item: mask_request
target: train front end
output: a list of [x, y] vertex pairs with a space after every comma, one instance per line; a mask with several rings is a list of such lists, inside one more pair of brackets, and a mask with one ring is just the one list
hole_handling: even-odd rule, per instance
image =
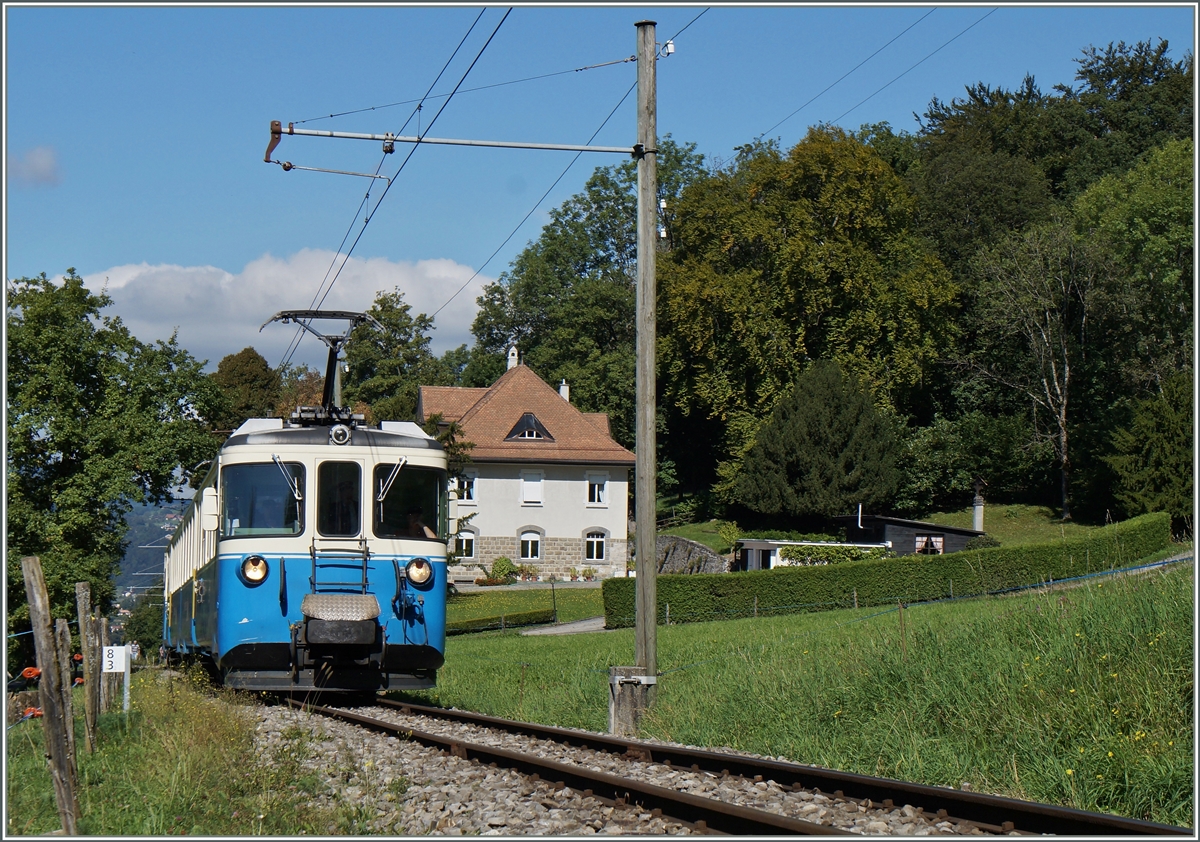
[[166, 633], [172, 650], [204, 657], [227, 686], [246, 690], [284, 692], [326, 691], [363, 693], [386, 689], [432, 688], [444, 659], [447, 580], [447, 541], [455, 531], [453, 501], [448, 497], [445, 453], [440, 444], [412, 423], [382, 422], [378, 427], [295, 418], [247, 420], [226, 442], [167, 554]]

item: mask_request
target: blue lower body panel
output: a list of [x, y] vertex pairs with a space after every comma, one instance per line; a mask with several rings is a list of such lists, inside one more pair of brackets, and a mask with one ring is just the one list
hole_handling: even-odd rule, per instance
[[[195, 652], [211, 659], [223, 681], [233, 688], [279, 692], [312, 690], [358, 692], [386, 689], [416, 689], [432, 687], [444, 659], [446, 592], [446, 559], [429, 557], [434, 575], [422, 587], [409, 583], [402, 573], [411, 556], [371, 556], [367, 563], [367, 593], [375, 597], [377, 617], [323, 618], [306, 616], [302, 610], [305, 596], [312, 592], [313, 563], [309, 556], [271, 556], [260, 547], [247, 547], [245, 552], [223, 554], [197, 573], [195, 586], [179, 590], [171, 599], [170, 646], [181, 652]], [[268, 570], [264, 580], [251, 584], [241, 577], [242, 560], [253, 553], [267, 558]], [[195, 640], [181, 640], [192, 632], [181, 624], [194, 603]], [[361, 595], [361, 589], [342, 591]]]

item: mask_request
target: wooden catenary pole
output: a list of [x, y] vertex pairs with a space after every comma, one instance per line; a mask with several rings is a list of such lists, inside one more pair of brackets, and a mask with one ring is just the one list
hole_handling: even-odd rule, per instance
[[39, 691], [47, 755], [54, 788], [57, 807], [65, 835], [71, 836], [78, 835], [77, 822], [80, 812], [77, 800], [76, 773], [67, 735], [68, 723], [65, 718], [62, 701], [61, 674], [57, 654], [57, 643], [51, 626], [50, 605], [40, 559], [35, 556], [26, 556], [21, 560], [40, 676]]

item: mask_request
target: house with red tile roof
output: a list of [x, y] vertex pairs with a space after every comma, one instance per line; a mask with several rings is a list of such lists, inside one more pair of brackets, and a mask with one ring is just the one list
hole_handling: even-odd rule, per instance
[[612, 438], [606, 413], [584, 413], [570, 403], [567, 384], [556, 390], [518, 360], [514, 348], [509, 355], [509, 369], [489, 388], [421, 386], [418, 394], [417, 423], [440, 414], [444, 423], [457, 422], [463, 431], [462, 438], [475, 444], [458, 490], [460, 519], [475, 511], [476, 515], [460, 531], [456, 550], [461, 562], [450, 570], [451, 580], [473, 580], [480, 574], [475, 565], [489, 567], [499, 556], [537, 568], [543, 577], [552, 574], [565, 579], [570, 569], [594, 568], [598, 578], [625, 574], [628, 551], [628, 483], [636, 457]]

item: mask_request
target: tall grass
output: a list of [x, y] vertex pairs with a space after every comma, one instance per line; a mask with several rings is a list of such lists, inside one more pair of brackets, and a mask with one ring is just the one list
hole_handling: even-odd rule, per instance
[[[967, 781], [975, 790], [1188, 826], [1193, 826], [1194, 573], [1190, 568], [1098, 581], [1066, 590], [917, 606], [901, 611], [876, 608], [658, 628], [660, 682], [655, 706], [642, 723], [644, 736], [701, 745], [726, 746], [838, 769], [957, 787]], [[432, 701], [500, 715], [602, 731], [606, 728], [608, 666], [633, 663], [633, 632], [623, 631], [555, 638], [489, 634], [451, 639], [438, 688], [423, 695]]]
[[[243, 699], [228, 693], [212, 694], [198, 673], [188, 679], [160, 680], [159, 673], [137, 672], [131, 685], [131, 714], [111, 713], [99, 718], [96, 754], [86, 754], [81, 720], [76, 720], [82, 834], [108, 836], [198, 834], [205, 835], [289, 835], [360, 831], [361, 822], [351, 805], [320, 806], [313, 797], [325, 788], [320, 779], [302, 769], [296, 746], [289, 743], [270, 766], [254, 761], [254, 718]], [[9, 731], [6, 771], [8, 834], [42, 834], [61, 828], [44, 755], [40, 721], [30, 720]], [[83, 708], [80, 695], [75, 710]]]

